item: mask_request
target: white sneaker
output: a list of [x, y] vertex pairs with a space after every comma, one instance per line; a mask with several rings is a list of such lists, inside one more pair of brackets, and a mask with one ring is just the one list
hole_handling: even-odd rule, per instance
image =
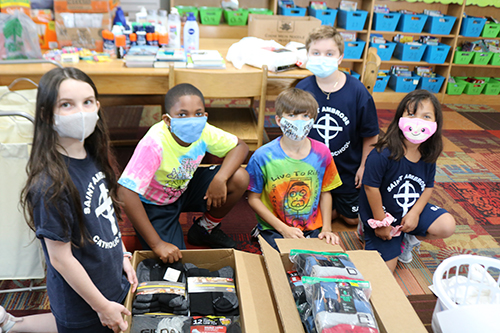
[[416, 237], [416, 236], [408, 234], [404, 234], [404, 236], [402, 244], [403, 249], [401, 254], [398, 256], [398, 260], [403, 263], [407, 264], [411, 262], [413, 258], [412, 251], [415, 247], [416, 248], [418, 252], [420, 247], [421, 242]]
[[8, 313], [3, 307], [4, 306], [0, 306], [0, 333], [5, 332], [6, 333], [10, 331], [17, 321], [22, 321], [22, 318], [17, 318]]

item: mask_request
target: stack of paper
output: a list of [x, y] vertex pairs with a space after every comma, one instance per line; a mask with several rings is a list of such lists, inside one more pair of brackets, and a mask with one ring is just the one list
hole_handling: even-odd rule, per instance
[[158, 46], [144, 45], [139, 46], [132, 46], [125, 57], [125, 63], [127, 67], [153, 67], [153, 63], [155, 62], [157, 51], [158, 53]]
[[183, 48], [160, 48], [156, 55], [156, 60], [154, 63], [154, 68], [168, 68], [172, 62], [176, 68], [185, 68], [187, 63], [187, 59], [186, 54]]
[[195, 50], [188, 53], [187, 66], [188, 68], [207, 69], [225, 69], [226, 67], [225, 60], [217, 50]]

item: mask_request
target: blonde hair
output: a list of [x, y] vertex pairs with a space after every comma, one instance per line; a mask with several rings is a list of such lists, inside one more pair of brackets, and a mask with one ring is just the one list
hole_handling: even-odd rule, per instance
[[277, 98], [275, 102], [275, 108], [277, 116], [282, 117], [283, 113], [289, 113], [298, 114], [305, 113], [309, 115], [312, 119], [316, 119], [317, 114], [318, 104], [314, 97], [310, 93], [300, 89], [296, 88], [288, 88], [280, 93]]
[[313, 29], [309, 34], [306, 40], [306, 49], [308, 53], [312, 42], [323, 39], [332, 39], [337, 44], [340, 54], [343, 55], [344, 51], [344, 41], [342, 36], [334, 27], [330, 26], [323, 25]]

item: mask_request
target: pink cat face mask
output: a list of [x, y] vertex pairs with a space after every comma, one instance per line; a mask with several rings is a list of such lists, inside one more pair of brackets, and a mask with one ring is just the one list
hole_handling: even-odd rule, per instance
[[416, 118], [407, 118], [403, 117], [399, 119], [399, 127], [408, 141], [415, 144], [419, 144], [425, 141], [435, 133], [437, 129], [437, 123], [432, 121], [428, 121]]

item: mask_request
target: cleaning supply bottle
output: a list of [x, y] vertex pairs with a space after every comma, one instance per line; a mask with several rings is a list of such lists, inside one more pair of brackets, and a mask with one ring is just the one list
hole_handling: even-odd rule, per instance
[[193, 13], [189, 11], [189, 15], [187, 19], [186, 23], [184, 27], [184, 49], [188, 52], [199, 49], [199, 27], [196, 21], [196, 19]]
[[126, 36], [124, 35], [119, 35], [115, 37], [116, 52], [117, 58], [118, 59], [123, 59], [126, 54]]
[[103, 45], [103, 51], [104, 53], [108, 53], [111, 57], [116, 56], [115, 44], [114, 40], [114, 36], [112, 32], [108, 30], [104, 30], [102, 31]]
[[171, 12], [168, 17], [168, 29], [169, 43], [169, 47], [174, 48], [181, 48], [180, 29], [181, 25], [180, 18], [177, 8], [173, 7], [171, 10]]

